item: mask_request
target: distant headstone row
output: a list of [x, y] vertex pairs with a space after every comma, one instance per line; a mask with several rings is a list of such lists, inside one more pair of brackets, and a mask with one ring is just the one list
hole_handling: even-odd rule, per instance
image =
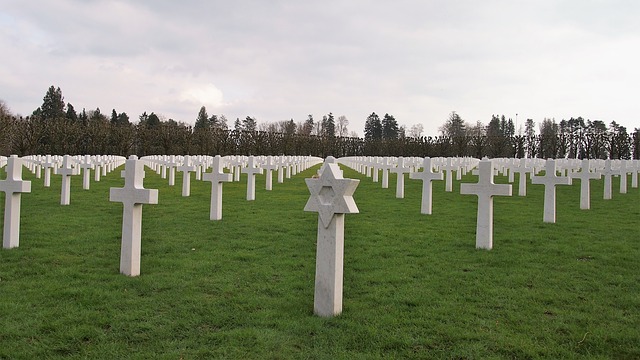
[[[493, 248], [493, 196], [512, 196], [512, 189], [510, 184], [494, 184], [493, 177], [498, 174], [508, 175], [508, 182], [514, 182], [514, 174], [519, 173], [518, 196], [526, 196], [527, 175], [531, 177], [532, 184], [542, 184], [545, 188], [543, 221], [551, 223], [556, 222], [556, 185], [570, 185], [575, 178], [581, 182], [580, 209], [590, 209], [590, 180], [604, 178], [604, 199], [611, 199], [612, 190], [611, 176], [620, 176], [620, 191], [621, 195], [627, 192], [627, 176], [631, 175], [631, 186], [637, 189], [640, 170], [640, 160], [589, 160], [561, 159], [557, 160], [527, 159], [485, 159], [481, 161], [473, 158], [432, 158], [350, 157], [339, 159], [340, 162], [372, 178], [374, 182], [378, 182], [378, 173], [382, 171], [382, 188], [388, 188], [388, 172], [397, 173], [396, 190], [396, 198], [404, 198], [404, 174], [409, 173], [409, 178], [423, 181], [421, 212], [425, 214], [432, 214], [432, 181], [445, 179], [445, 191], [451, 192], [454, 172], [457, 180], [470, 171], [478, 172], [479, 179], [477, 184], [461, 184], [460, 193], [478, 195], [478, 206], [476, 240], [476, 248], [489, 249]], [[536, 175], [542, 171], [545, 175]]]
[[[227, 166], [240, 180], [240, 172], [248, 173], [247, 190], [247, 201], [255, 200], [255, 175], [267, 170], [266, 189], [272, 190], [272, 171], [277, 170], [279, 183], [284, 182], [285, 172], [287, 178], [321, 162], [320, 158], [296, 156], [248, 156], [229, 156], [224, 158], [207, 156], [150, 156], [139, 159], [135, 156], [128, 158], [113, 156], [29, 156], [22, 158], [13, 155], [9, 158], [0, 157], [0, 167], [7, 167], [7, 179], [0, 181], [0, 190], [6, 193], [3, 248], [19, 247], [20, 205], [21, 193], [30, 192], [32, 183], [22, 180], [22, 167], [25, 166], [39, 178], [44, 174], [44, 187], [50, 187], [51, 173], [62, 176], [61, 185], [61, 205], [69, 205], [71, 197], [71, 177], [83, 173], [83, 189], [90, 189], [90, 171], [95, 170], [94, 181], [100, 181], [100, 175], [106, 175], [126, 162], [125, 169], [120, 175], [126, 180], [123, 188], [111, 188], [110, 201], [123, 203], [122, 239], [120, 272], [130, 276], [140, 275], [140, 263], [142, 204], [158, 204], [158, 189], [143, 189], [144, 165], [159, 173], [162, 178], [167, 178], [167, 169], [169, 174], [169, 186], [175, 185], [175, 170], [183, 172], [182, 196], [190, 196], [191, 173], [195, 172], [196, 179], [212, 182], [210, 220], [222, 220], [222, 182], [232, 181], [232, 173], [224, 173], [223, 168]], [[213, 172], [206, 172], [211, 167]]]

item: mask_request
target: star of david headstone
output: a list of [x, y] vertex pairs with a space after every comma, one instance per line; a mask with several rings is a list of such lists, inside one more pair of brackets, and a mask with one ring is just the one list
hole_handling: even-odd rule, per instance
[[352, 196], [360, 181], [356, 179], [343, 179], [342, 172], [337, 164], [326, 162], [321, 169], [321, 175], [317, 178], [305, 179], [311, 195], [304, 209], [306, 211], [318, 212], [320, 220], [325, 228], [329, 227], [330, 222], [335, 214], [347, 214], [360, 212], [359, 211]]

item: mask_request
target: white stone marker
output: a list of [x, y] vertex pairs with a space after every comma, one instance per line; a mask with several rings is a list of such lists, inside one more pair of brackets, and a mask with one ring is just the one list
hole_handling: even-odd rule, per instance
[[406, 166], [405, 165], [403, 157], [399, 157], [397, 160], [397, 166], [391, 169], [390, 171], [397, 174], [396, 189], [396, 198], [404, 198], [404, 174], [410, 172], [410, 167]]
[[160, 164], [161, 168], [161, 177], [162, 179], [166, 179], [167, 177], [167, 166], [169, 162], [169, 159], [167, 155], [164, 155], [162, 159]]
[[479, 179], [477, 184], [461, 184], [460, 194], [478, 195], [478, 201], [476, 239], [476, 248], [491, 250], [493, 245], [493, 196], [512, 196], [512, 186], [509, 184], [494, 184], [493, 179], [493, 165], [491, 160], [485, 159], [479, 162]]
[[21, 193], [27, 193], [31, 192], [31, 182], [22, 180], [22, 160], [15, 155], [11, 155], [7, 160], [6, 169], [7, 176], [5, 180], [0, 180], [0, 191], [5, 193], [4, 225], [3, 230], [3, 248], [9, 249], [10, 248], [19, 247], [20, 221]]
[[182, 197], [186, 197], [190, 196], [190, 172], [195, 172], [197, 167], [190, 165], [191, 158], [189, 155], [185, 155], [183, 160], [183, 164], [180, 166], [178, 166], [178, 171], [181, 171], [183, 173], [182, 192]]
[[278, 165], [273, 162], [273, 157], [269, 155], [267, 158], [266, 162], [262, 167], [266, 172], [265, 176], [266, 180], [265, 187], [266, 190], [271, 191], [272, 189], [272, 182], [273, 184], [272, 174], [273, 170], [277, 169]]
[[249, 156], [247, 167], [243, 168], [242, 172], [248, 174], [247, 183], [247, 201], [251, 201], [255, 200], [255, 174], [263, 174], [263, 168], [256, 167], [255, 160], [254, 156]]
[[102, 159], [102, 156], [97, 156], [94, 162], [94, 180], [95, 182], [99, 182], [101, 178], [101, 169], [104, 165], [104, 163]]
[[169, 168], [168, 182], [169, 186], [174, 186], [175, 184], [175, 177], [176, 169], [177, 163], [176, 165], [175, 155], [170, 155], [169, 160], [167, 163], [167, 165]]
[[220, 155], [216, 155], [213, 160], [212, 167], [212, 173], [203, 173], [203, 180], [212, 182], [211, 193], [210, 220], [222, 220], [222, 182], [231, 182], [232, 180], [233, 174], [223, 172], [223, 168]]
[[284, 156], [281, 156], [278, 162], [278, 172], [277, 170], [278, 183], [283, 183], [284, 181], [284, 173], [285, 161]]
[[352, 196], [359, 183], [358, 179], [345, 179], [338, 165], [333, 157], [328, 157], [321, 169], [319, 178], [305, 179], [311, 195], [304, 209], [306, 211], [318, 212], [318, 222], [314, 304], [314, 314], [324, 317], [338, 316], [342, 311], [344, 249], [344, 214], [358, 213], [359, 211]]
[[452, 178], [454, 170], [458, 170], [458, 168], [454, 163], [454, 159], [452, 158], [448, 158], [446, 163], [444, 164], [440, 167], [441, 171], [446, 172], [445, 181], [445, 191], [448, 192], [452, 192], [452, 182], [453, 178]]
[[143, 162], [138, 160], [137, 156], [132, 155], [126, 160], [124, 173], [125, 183], [124, 188], [110, 188], [110, 201], [123, 203], [122, 237], [121, 244], [120, 273], [130, 276], [137, 276], [140, 274], [141, 240], [142, 204], [158, 204], [158, 189], [144, 189], [143, 185], [144, 173], [144, 166]]
[[620, 160], [620, 166], [619, 170], [620, 178], [620, 185], [619, 190], [620, 194], [626, 194], [627, 192], [627, 175], [630, 171], [627, 167], [627, 160]]
[[544, 222], [552, 223], [556, 223], [556, 185], [569, 185], [571, 180], [567, 177], [560, 177], [556, 176], [556, 167], [555, 160], [551, 159], [547, 159], [545, 166], [545, 176], [532, 176], [531, 180], [533, 184], [541, 184], [545, 186], [544, 212], [543, 219]]
[[511, 178], [515, 173], [519, 173], [519, 181], [518, 196], [526, 196], [527, 173], [533, 172], [533, 168], [530, 166], [526, 166], [526, 159], [519, 159], [519, 165], [509, 169], [509, 174]]
[[390, 170], [393, 166], [394, 165], [390, 164], [390, 160], [387, 156], [382, 159], [382, 164], [378, 165], [382, 171], [382, 188], [386, 189], [388, 188], [389, 168]]
[[44, 169], [44, 187], [50, 187], [51, 171], [51, 169], [55, 167], [57, 162], [53, 161], [53, 160], [51, 155], [46, 155], [46, 161], [42, 163], [42, 165]]
[[612, 176], [620, 173], [612, 169], [612, 162], [610, 158], [605, 161], [605, 166], [601, 173], [604, 177], [604, 184], [603, 199], [608, 200], [612, 199]]
[[90, 177], [91, 169], [94, 169], [94, 164], [92, 164], [91, 160], [90, 155], [85, 155], [84, 160], [83, 162], [79, 164], [79, 168], [82, 169], [83, 173], [83, 189], [85, 190], [89, 190], [90, 188]]
[[196, 171], [195, 172], [195, 178], [198, 182], [199, 181], [201, 180], [202, 172], [202, 168], [204, 164], [204, 160], [203, 160], [201, 155], [199, 155], [195, 157], [195, 161], [193, 163], [195, 167]]
[[67, 155], [64, 155], [62, 167], [58, 169], [58, 174], [62, 175], [61, 198], [61, 205], [70, 205], [70, 196], [71, 176], [76, 174], [76, 170], [71, 167], [71, 156]]
[[42, 177], [42, 164], [41, 166], [42, 160], [43, 162], [42, 156], [38, 156], [38, 158], [37, 163], [34, 163], [36, 172], [36, 178], [39, 179]]
[[423, 171], [419, 172], [415, 172], [410, 174], [410, 179], [422, 180], [423, 182], [422, 194], [421, 211], [422, 214], [432, 214], [432, 180], [443, 180], [443, 174], [440, 172], [433, 172], [432, 169], [431, 159], [429, 157], [425, 157], [423, 161]]
[[595, 172], [590, 172], [590, 164], [588, 159], [582, 159], [581, 172], [575, 172], [571, 173], [571, 177], [579, 179], [581, 183], [581, 189], [580, 208], [584, 210], [590, 209], [590, 179], [600, 179], [602, 174]]
[[378, 158], [376, 157], [371, 159], [372, 174], [372, 178], [373, 182], [379, 182], [379, 170]]

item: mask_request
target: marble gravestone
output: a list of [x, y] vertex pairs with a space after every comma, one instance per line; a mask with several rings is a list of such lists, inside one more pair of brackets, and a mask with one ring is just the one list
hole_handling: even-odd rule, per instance
[[531, 180], [532, 184], [541, 184], [545, 186], [543, 222], [556, 223], [556, 185], [569, 185], [570, 181], [569, 177], [556, 176], [556, 162], [552, 159], [548, 159], [545, 164], [545, 176], [532, 176]]
[[397, 174], [396, 183], [396, 198], [404, 198], [404, 187], [405, 173], [410, 173], [410, 167], [405, 165], [405, 161], [403, 157], [399, 157], [397, 160], [397, 164], [396, 167], [391, 168], [390, 172]]
[[46, 155], [46, 159], [42, 164], [42, 165], [44, 169], [44, 187], [50, 187], [51, 171], [56, 165], [56, 164], [55, 160], [54, 162], [51, 155]]
[[262, 167], [265, 171], [265, 188], [268, 192], [272, 190], [272, 185], [273, 181], [272, 176], [272, 172], [278, 168], [278, 166], [273, 160], [273, 156], [269, 155], [266, 160]]
[[387, 157], [382, 158], [382, 162], [379, 166], [379, 167], [382, 171], [382, 176], [381, 187], [385, 189], [389, 188], [388, 187], [389, 174], [389, 170], [393, 167], [393, 164], [391, 164], [391, 160]]
[[3, 248], [9, 249], [10, 248], [19, 247], [20, 222], [21, 194], [31, 192], [31, 182], [22, 179], [22, 160], [15, 155], [11, 155], [7, 160], [6, 169], [7, 176], [5, 180], [0, 180], [0, 192], [5, 192], [5, 201], [3, 235]]
[[85, 155], [83, 160], [78, 164], [78, 168], [82, 170], [83, 176], [83, 190], [89, 190], [90, 188], [90, 176], [91, 170], [95, 168], [95, 165], [92, 163], [90, 155]]
[[601, 174], [597, 172], [590, 172], [590, 159], [583, 159], [581, 165], [581, 169], [579, 172], [575, 172], [571, 173], [571, 178], [575, 178], [579, 179], [581, 183], [581, 187], [580, 208], [584, 210], [590, 209], [590, 179], [601, 179]]
[[60, 169], [58, 169], [58, 174], [62, 176], [61, 195], [61, 205], [70, 205], [71, 180], [71, 176], [76, 175], [77, 173], [76, 169], [73, 168], [71, 164], [72, 160], [70, 155], [64, 155], [62, 165]]
[[620, 175], [619, 192], [621, 194], [626, 194], [627, 192], [627, 176], [631, 169], [627, 169], [627, 160], [620, 160], [619, 175]]
[[370, 160], [370, 165], [372, 169], [372, 181], [377, 183], [378, 181], [379, 183], [379, 166], [377, 157], [375, 157]]
[[452, 181], [453, 171], [459, 171], [457, 166], [454, 163], [454, 159], [452, 158], [448, 158], [446, 163], [440, 167], [440, 170], [446, 173], [445, 180], [445, 191], [448, 192], [452, 192], [453, 188]]
[[318, 178], [305, 179], [311, 195], [304, 209], [306, 211], [318, 212], [317, 245], [314, 300], [314, 313], [322, 317], [330, 317], [338, 315], [342, 312], [344, 250], [344, 214], [359, 213], [358, 209], [353, 198], [353, 194], [359, 184], [359, 180], [343, 178], [342, 172], [333, 157], [328, 157], [321, 169]]
[[178, 166], [177, 170], [183, 173], [182, 192], [182, 197], [186, 197], [190, 196], [190, 187], [191, 181], [190, 173], [196, 171], [196, 166], [191, 165], [191, 158], [189, 155], [185, 155], [183, 159], [182, 165]]
[[604, 182], [603, 199], [608, 200], [612, 199], [612, 176], [620, 173], [612, 169], [612, 159], [606, 159], [604, 169], [602, 169], [601, 174], [604, 178]]
[[526, 159], [519, 159], [517, 166], [510, 169], [509, 174], [511, 178], [516, 173], [520, 174], [519, 175], [519, 179], [518, 196], [526, 196], [527, 174], [533, 172], [533, 167], [529, 166], [526, 166]]
[[211, 181], [211, 184], [210, 220], [222, 220], [222, 182], [232, 182], [233, 174], [223, 172], [223, 167], [221, 155], [216, 155], [213, 160], [212, 167], [212, 173], [203, 173], [203, 181]]
[[419, 172], [410, 173], [410, 179], [422, 180], [423, 182], [422, 192], [421, 211], [422, 214], [432, 214], [432, 180], [443, 180], [443, 174], [440, 172], [432, 172], [432, 163], [430, 157], [425, 157], [423, 160], [423, 171]]
[[478, 183], [474, 184], [461, 184], [460, 194], [478, 195], [478, 201], [476, 239], [476, 248], [491, 250], [493, 245], [493, 196], [512, 196], [512, 186], [507, 184], [494, 184], [493, 179], [493, 165], [491, 160], [485, 159], [479, 162], [479, 176]]
[[256, 165], [254, 156], [249, 156], [247, 167], [243, 168], [242, 172], [247, 174], [247, 193], [246, 198], [249, 202], [255, 200], [255, 178], [256, 174], [263, 174], [263, 169]]
[[125, 169], [123, 173], [125, 180], [125, 184], [123, 188], [110, 188], [110, 201], [123, 203], [122, 237], [121, 244], [120, 273], [130, 276], [138, 276], [140, 272], [141, 242], [142, 204], [158, 204], [158, 189], [144, 189], [143, 185], [144, 173], [144, 165], [142, 161], [138, 160], [137, 156], [133, 155], [125, 162]]

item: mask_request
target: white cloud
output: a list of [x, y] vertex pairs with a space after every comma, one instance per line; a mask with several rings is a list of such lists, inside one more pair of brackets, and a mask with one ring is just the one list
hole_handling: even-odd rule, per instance
[[180, 100], [189, 104], [198, 106], [198, 105], [216, 109], [224, 106], [224, 100], [222, 91], [212, 84], [205, 84], [207, 85], [195, 86], [183, 90], [180, 95]]

